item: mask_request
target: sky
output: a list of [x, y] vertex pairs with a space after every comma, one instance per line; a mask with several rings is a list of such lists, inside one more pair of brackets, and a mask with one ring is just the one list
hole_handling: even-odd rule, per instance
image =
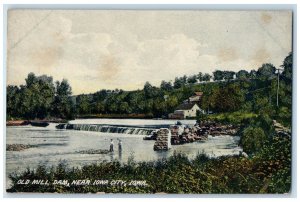
[[7, 85], [20, 85], [25, 83], [25, 79], [30, 72], [40, 75], [45, 74], [51, 76], [56, 80], [67, 79], [72, 87], [73, 94], [92, 93], [102, 89], [116, 89], [131, 90], [142, 89], [145, 82], [149, 81], [152, 85], [159, 86], [162, 80], [171, 81], [176, 77], [193, 75], [200, 72], [211, 73], [216, 70], [230, 70], [234, 71], [258, 69], [263, 63], [271, 63], [277, 67], [281, 65], [284, 59], [292, 49], [292, 13], [288, 11], [177, 11], [137, 11], [76, 10], [9, 10], [8, 15], [7, 52]]

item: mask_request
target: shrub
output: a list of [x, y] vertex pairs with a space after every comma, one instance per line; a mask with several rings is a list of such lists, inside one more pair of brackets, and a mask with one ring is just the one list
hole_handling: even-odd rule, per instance
[[267, 139], [267, 137], [265, 133], [262, 128], [258, 127], [248, 127], [244, 129], [241, 139], [241, 146], [242, 146], [244, 151], [247, 153], [251, 154], [256, 152], [260, 150]]

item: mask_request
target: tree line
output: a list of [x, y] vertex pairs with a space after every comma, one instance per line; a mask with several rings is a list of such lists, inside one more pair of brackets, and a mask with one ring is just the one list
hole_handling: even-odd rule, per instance
[[33, 73], [29, 73], [25, 80], [27, 84], [18, 86], [8, 85], [7, 88], [7, 119], [19, 118], [24, 119], [38, 119], [53, 118], [73, 119], [75, 111], [75, 107], [72, 102], [71, 98], [72, 92], [71, 86], [69, 85], [68, 81], [64, 79], [60, 82], [60, 81], [53, 82], [53, 77], [45, 75], [37, 76]]
[[[217, 113], [238, 111], [253, 112], [257, 113], [262, 112], [278, 116], [287, 121], [291, 119], [292, 83], [292, 52], [284, 60], [282, 65], [283, 71], [279, 72], [279, 108], [276, 107], [277, 89], [277, 74], [275, 66], [268, 63], [264, 64], [256, 70], [247, 71], [241, 70], [237, 72], [216, 70], [211, 74], [200, 72], [196, 75], [176, 77], [174, 81], [162, 81], [159, 87], [152, 85], [147, 81], [142, 89], [133, 91], [125, 91], [121, 89], [109, 90], [103, 89], [91, 94], [81, 94], [76, 96], [72, 96], [71, 87], [67, 80], [57, 81], [54, 84], [52, 77], [44, 75], [40, 76], [36, 76], [31, 72], [26, 79], [26, 85], [16, 86], [7, 86], [7, 110], [8, 118], [23, 118], [32, 119], [37, 118], [56, 117], [68, 119], [78, 116], [101, 114], [121, 114], [125, 115], [136, 114], [141, 114], [147, 117], [167, 117], [167, 115], [175, 110], [177, 106], [197, 91], [203, 91], [203, 96], [200, 107], [206, 111], [211, 111]], [[209, 82], [212, 78], [215, 82]]]

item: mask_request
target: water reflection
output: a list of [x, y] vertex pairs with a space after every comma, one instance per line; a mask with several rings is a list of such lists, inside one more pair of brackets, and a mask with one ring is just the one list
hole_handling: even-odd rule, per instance
[[118, 157], [119, 161], [122, 161], [122, 150], [119, 150], [118, 153]]
[[114, 161], [114, 152], [112, 152], [114, 151], [110, 152], [109, 156], [110, 154], [110, 160], [111, 162]]

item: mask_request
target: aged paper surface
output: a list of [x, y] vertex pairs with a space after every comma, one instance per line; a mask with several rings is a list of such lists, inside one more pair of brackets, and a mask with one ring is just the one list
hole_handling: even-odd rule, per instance
[[57, 193], [173, 193], [184, 194], [289, 193], [291, 184], [291, 169], [292, 65], [292, 11], [284, 10], [234, 11], [198, 10], [57, 10], [12, 9], [8, 11], [7, 60], [6, 192]]

